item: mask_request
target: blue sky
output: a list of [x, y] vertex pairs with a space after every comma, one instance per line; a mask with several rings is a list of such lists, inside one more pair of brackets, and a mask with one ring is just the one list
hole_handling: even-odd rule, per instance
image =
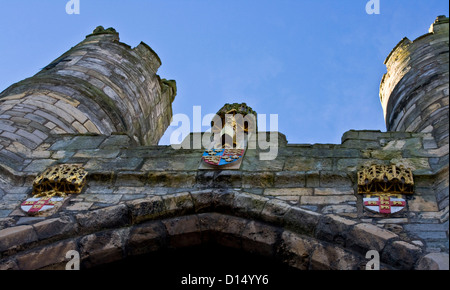
[[[259, 114], [278, 114], [278, 130], [286, 135], [289, 143], [328, 143], [339, 144], [343, 133], [351, 129], [360, 130], [365, 129], [386, 131], [379, 96], [379, 85], [386, 68], [383, 62], [391, 50], [405, 36], [412, 40], [428, 32], [428, 28], [438, 15], [450, 15], [447, 0], [380, 0], [380, 14], [367, 15], [365, 7], [368, 0], [129, 0], [80, 0], [80, 14], [67, 15], [65, 7], [68, 0], [0, 0], [0, 92], [16, 82], [33, 75], [63, 53], [78, 43], [97, 26], [113, 27], [119, 32], [121, 41], [135, 47], [143, 40], [157, 52], [163, 63], [158, 73], [161, 77], [177, 80], [178, 94], [173, 104], [174, 114], [181, 113], [192, 117], [193, 106], [201, 106], [203, 115], [216, 112], [227, 102], [245, 102]], [[160, 144], [168, 144], [170, 133], [178, 127], [170, 127]]]

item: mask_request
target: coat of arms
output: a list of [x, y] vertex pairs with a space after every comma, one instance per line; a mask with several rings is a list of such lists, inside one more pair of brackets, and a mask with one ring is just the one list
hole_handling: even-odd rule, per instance
[[64, 201], [68, 199], [68, 194], [80, 194], [86, 181], [87, 172], [82, 168], [76, 165], [57, 165], [47, 169], [36, 177], [33, 183], [33, 196], [22, 202], [21, 209], [28, 214], [34, 216], [47, 216], [53, 213], [61, 207]]
[[252, 133], [256, 132], [256, 113], [244, 103], [240, 104], [225, 104], [214, 117], [211, 123], [211, 131], [214, 137], [214, 140], [202, 156], [203, 163], [201, 164], [200, 169], [210, 169], [226, 167], [228, 169], [239, 169], [241, 163], [244, 155], [248, 140]]
[[237, 161], [243, 157], [244, 151], [243, 149], [212, 149], [204, 152], [202, 159], [207, 163], [211, 165], [220, 166], [229, 164]]
[[406, 201], [401, 194], [393, 195], [386, 194], [374, 195], [368, 194], [363, 197], [363, 203], [366, 208], [371, 211], [383, 214], [392, 214], [401, 211], [406, 205]]
[[59, 197], [56, 196], [52, 197], [34, 197], [26, 199], [21, 205], [21, 209], [25, 212], [30, 215], [39, 215], [43, 213], [49, 213], [54, 211], [55, 210], [63, 203], [64, 199], [63, 197]]
[[358, 172], [358, 193], [363, 195], [363, 204], [366, 209], [372, 212], [383, 214], [393, 214], [399, 212], [405, 208], [406, 204], [406, 200], [405, 195], [409, 195], [413, 193], [414, 182], [412, 173], [410, 169], [406, 169], [402, 166], [398, 167], [394, 165], [374, 165], [364, 168]]

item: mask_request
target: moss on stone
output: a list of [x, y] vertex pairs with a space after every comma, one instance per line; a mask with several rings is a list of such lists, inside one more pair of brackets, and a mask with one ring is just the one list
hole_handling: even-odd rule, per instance
[[102, 26], [97, 26], [94, 30], [92, 34], [87, 35], [86, 37], [95, 36], [93, 35], [110, 34], [114, 34], [118, 35], [117, 31], [113, 28], [111, 27], [106, 29]]

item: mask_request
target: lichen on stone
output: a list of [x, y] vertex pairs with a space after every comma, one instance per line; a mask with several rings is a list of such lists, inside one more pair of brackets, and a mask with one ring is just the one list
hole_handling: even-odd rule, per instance
[[109, 34], [118, 34], [118, 33], [115, 29], [111, 27], [106, 29], [102, 26], [97, 26], [92, 33], [92, 34], [85, 36], [87, 37], [96, 35]]

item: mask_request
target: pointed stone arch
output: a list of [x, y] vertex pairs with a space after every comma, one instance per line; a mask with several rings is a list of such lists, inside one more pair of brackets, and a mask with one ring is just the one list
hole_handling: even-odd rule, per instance
[[179, 248], [197, 245], [212, 241], [221, 246], [240, 249], [263, 256], [274, 257], [291, 266], [300, 269], [364, 269], [367, 262], [365, 255], [369, 250], [377, 250], [380, 254], [382, 267], [389, 269], [413, 269], [423, 254], [421, 248], [402, 239], [394, 233], [368, 223], [360, 223], [334, 215], [323, 215], [294, 206], [280, 200], [236, 190], [210, 189], [198, 191], [179, 193], [161, 196], [155, 196], [123, 202], [118, 205], [80, 213], [71, 216], [66, 214], [51, 218], [35, 224], [12, 227], [1, 231], [0, 240], [0, 269], [64, 269], [67, 260], [64, 253], [73, 249], [80, 253], [81, 263], [86, 268], [123, 259], [129, 256], [139, 255], [166, 248]]

